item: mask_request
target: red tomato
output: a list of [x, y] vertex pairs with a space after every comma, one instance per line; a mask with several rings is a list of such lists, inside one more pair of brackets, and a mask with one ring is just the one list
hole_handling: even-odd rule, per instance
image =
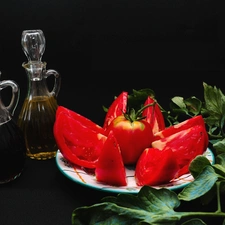
[[181, 122], [172, 126], [170, 126], [158, 132], [154, 133], [154, 137], [155, 135], [156, 139], [158, 139], [166, 137], [178, 132], [179, 131], [192, 127], [196, 125], [201, 125], [205, 127], [205, 123], [203, 118], [202, 115], [196, 115], [198, 116], [191, 117], [191, 118]]
[[135, 170], [135, 180], [138, 186], [148, 185], [152, 186], [157, 185], [168, 183], [173, 179], [179, 168], [176, 159], [174, 152], [170, 149], [166, 150], [159, 150], [155, 148], [146, 148], [142, 154], [141, 155], [137, 162]]
[[106, 130], [112, 121], [114, 119], [118, 116], [124, 114], [122, 113], [126, 113], [127, 101], [128, 96], [128, 92], [122, 92], [112, 103], [108, 109], [108, 111], [105, 118], [103, 126], [104, 130], [105, 128]]
[[63, 156], [69, 161], [79, 166], [87, 168], [95, 168], [95, 167], [103, 145], [106, 139], [106, 136], [93, 130], [86, 126], [81, 122], [72, 118], [72, 117], [62, 112], [63, 113], [58, 113], [54, 124], [53, 131], [56, 142], [59, 149]]
[[190, 172], [188, 170], [190, 162], [198, 155], [199, 155], [203, 154], [206, 149], [207, 148], [205, 144], [206, 142], [206, 136], [205, 134], [206, 130], [204, 126], [200, 125], [195, 125], [195, 126], [182, 130], [171, 135], [152, 142], [152, 147], [161, 150], [172, 150], [175, 154], [176, 158], [178, 162], [180, 171], [178, 172], [177, 176], [179, 176], [185, 173], [186, 173]]
[[142, 120], [138, 120], [131, 122], [130, 120], [126, 119], [124, 115], [121, 115], [114, 119], [108, 128], [107, 131], [108, 132], [112, 130], [119, 144], [124, 164], [127, 165], [131, 165], [136, 163], [139, 157], [144, 150], [145, 148], [150, 147], [153, 139], [153, 135], [151, 126], [150, 125], [147, 121]]
[[123, 162], [121, 154], [120, 148], [114, 135], [112, 131], [111, 131], [108, 136], [103, 147], [101, 154], [96, 165], [95, 172], [96, 180], [103, 183], [115, 186], [125, 186], [127, 185], [125, 168]]
[[[165, 123], [163, 115], [157, 102], [152, 106], [150, 106], [143, 110], [143, 111], [142, 115], [146, 117], [145, 121], [149, 122], [152, 128], [153, 134], [162, 130], [165, 129]], [[155, 102], [155, 100], [149, 96], [148, 96], [144, 104], [144, 106], [151, 104]]]
[[98, 133], [104, 134], [105, 132], [103, 128], [89, 119], [67, 108], [62, 106], [58, 106], [56, 113], [56, 120], [57, 118], [60, 113], [64, 113], [69, 116], [83, 124], [85, 126], [92, 130], [96, 131]]

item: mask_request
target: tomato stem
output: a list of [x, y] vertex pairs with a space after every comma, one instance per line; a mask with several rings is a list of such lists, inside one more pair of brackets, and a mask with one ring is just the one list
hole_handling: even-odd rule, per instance
[[131, 122], [138, 121], [142, 120], [146, 118], [146, 116], [142, 116], [142, 112], [145, 111], [143, 110], [151, 106], [154, 106], [156, 104], [156, 100], [153, 101], [155, 102], [146, 105], [141, 108], [140, 108], [136, 113], [134, 108], [131, 109], [129, 114], [125, 113], [123, 113], [124, 117]]

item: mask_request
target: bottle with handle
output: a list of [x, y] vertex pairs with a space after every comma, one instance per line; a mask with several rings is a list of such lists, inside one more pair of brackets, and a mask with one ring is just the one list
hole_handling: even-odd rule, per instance
[[[53, 129], [56, 110], [58, 106], [57, 99], [61, 84], [61, 76], [56, 70], [50, 69], [46, 70], [46, 62], [42, 62], [42, 57], [45, 50], [45, 38], [42, 30], [24, 30], [22, 33], [21, 43], [24, 52], [27, 57], [28, 61], [23, 63], [22, 65], [26, 72], [28, 81], [28, 87], [27, 94], [18, 117], [18, 126], [20, 127], [24, 134], [27, 149], [26, 153], [31, 159], [44, 160], [54, 158], [58, 149], [54, 138]], [[47, 80], [50, 76], [54, 76], [54, 83], [51, 91], [49, 89]]]
[[[15, 81], [11, 80], [2, 80], [0, 83], [0, 184], [7, 183], [15, 179], [20, 176], [24, 168], [26, 159], [26, 151], [25, 140], [23, 134], [21, 130], [16, 123], [13, 118], [14, 113], [17, 107], [20, 95], [20, 90], [18, 85]], [[4, 103], [3, 98], [2, 100], [1, 95], [6, 88], [11, 88], [11, 93], [8, 105]]]

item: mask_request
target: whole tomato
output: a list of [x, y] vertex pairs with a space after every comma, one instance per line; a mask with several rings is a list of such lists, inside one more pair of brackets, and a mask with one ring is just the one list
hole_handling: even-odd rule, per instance
[[127, 114], [123, 114], [115, 118], [111, 123], [107, 130], [108, 133], [112, 130], [118, 143], [120, 147], [121, 153], [123, 159], [124, 165], [132, 165], [136, 164], [137, 161], [141, 154], [144, 150], [145, 148], [150, 147], [153, 140], [153, 134], [152, 129], [149, 123], [143, 119], [133, 119], [132, 121], [132, 117], [127, 117]]

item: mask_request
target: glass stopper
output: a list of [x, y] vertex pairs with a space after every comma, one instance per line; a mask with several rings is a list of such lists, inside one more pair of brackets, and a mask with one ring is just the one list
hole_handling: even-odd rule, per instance
[[45, 44], [46, 46], [45, 38], [44, 34], [42, 30], [24, 30], [22, 33], [21, 43], [23, 51], [28, 59], [28, 61], [41, 61], [43, 54], [45, 50]]

